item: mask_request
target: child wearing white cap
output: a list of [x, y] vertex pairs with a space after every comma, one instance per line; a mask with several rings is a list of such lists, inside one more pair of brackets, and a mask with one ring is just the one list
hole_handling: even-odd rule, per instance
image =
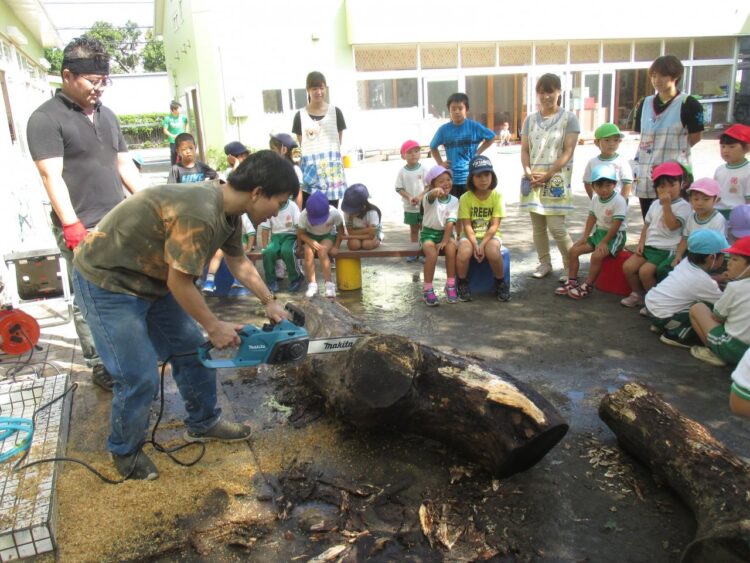
[[688, 348], [695, 335], [691, 325], [689, 310], [692, 305], [699, 302], [714, 304], [721, 298], [722, 293], [717, 283], [711, 276], [711, 272], [720, 269], [724, 261], [722, 250], [728, 245], [725, 236], [717, 231], [705, 229], [693, 232], [687, 239], [687, 259], [679, 263], [666, 278], [648, 292], [645, 299], [647, 313], [652, 322], [650, 330], [661, 335], [660, 339], [663, 343], [677, 347]]
[[671, 266], [675, 267], [683, 258], [687, 249], [687, 239], [694, 232], [704, 229], [714, 230], [721, 234], [726, 236], [726, 219], [715, 208], [721, 189], [718, 182], [710, 178], [700, 178], [691, 184], [687, 191], [689, 202], [693, 211], [688, 217], [682, 232], [682, 238], [676, 250]]

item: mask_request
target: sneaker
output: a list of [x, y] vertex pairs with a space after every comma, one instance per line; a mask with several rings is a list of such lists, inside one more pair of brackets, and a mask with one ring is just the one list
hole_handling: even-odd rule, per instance
[[585, 282], [570, 289], [568, 296], [574, 299], [578, 300], [582, 299], [590, 294], [594, 288], [593, 286]]
[[150, 458], [140, 449], [134, 453], [129, 455], [118, 455], [110, 452], [110, 456], [117, 471], [123, 478], [135, 480], [154, 480], [158, 478], [159, 474], [158, 470]]
[[639, 311], [639, 315], [643, 316], [648, 318], [650, 316], [648, 311], [647, 307], [643, 306]]
[[547, 276], [551, 272], [552, 268], [550, 264], [546, 263], [540, 263], [537, 267], [535, 271], [531, 275], [531, 277], [537, 279], [541, 279]]
[[665, 344], [676, 347], [690, 350], [691, 346], [684, 343], [677, 337], [667, 332], [663, 332], [660, 337], [660, 341]]
[[570, 290], [578, 286], [578, 281], [574, 277], [573, 279], [567, 280], [565, 284], [555, 289], [554, 293], [561, 296], [568, 295]]
[[286, 276], [286, 267], [282, 259], [277, 259], [275, 266], [275, 277], [278, 279], [284, 279]]
[[418, 260], [418, 256], [410, 256], [406, 258], [406, 262], [409, 263], [414, 263]]
[[418, 261], [422, 264], [423, 264], [427, 261], [426, 260], [425, 256], [421, 255], [418, 257]]
[[504, 281], [496, 281], [496, 296], [499, 301], [503, 302], [507, 302], [510, 298], [510, 291], [509, 284]]
[[212, 280], [206, 280], [202, 288], [202, 292], [205, 294], [212, 294], [216, 291], [215, 282]]
[[288, 289], [289, 293], [294, 293], [298, 292], [301, 288], [304, 281], [305, 281], [305, 277], [303, 276], [299, 276], [298, 278], [290, 282]]
[[238, 280], [234, 279], [232, 284], [231, 289], [241, 288], [245, 288], [244, 287]]
[[471, 292], [470, 292], [468, 280], [466, 279], [459, 279], [457, 287], [458, 299], [463, 302], [467, 302], [472, 300]]
[[446, 285], [444, 289], [447, 303], [454, 304], [458, 302], [458, 296], [456, 287], [452, 286]]
[[691, 355], [696, 358], [710, 364], [718, 367], [722, 367], [728, 365], [724, 361], [711, 351], [708, 347], [702, 346], [692, 346], [690, 349]]
[[663, 329], [655, 324], [650, 324], [649, 328], [650, 331], [655, 334], [660, 335], [664, 333], [664, 329]]
[[438, 306], [439, 304], [437, 296], [435, 294], [433, 289], [423, 291], [423, 300], [426, 305], [431, 307], [434, 306]]
[[558, 282], [561, 284], [565, 284], [568, 282], [568, 278], [567, 274], [563, 274], [558, 278]]
[[111, 392], [113, 391], [114, 383], [112, 377], [107, 370], [104, 365], [100, 363], [92, 367], [92, 382], [106, 391]]
[[319, 290], [318, 284], [313, 282], [314, 283], [309, 283], [305, 295], [307, 298], [311, 298], [317, 295]]
[[234, 442], [246, 441], [251, 437], [251, 430], [249, 426], [220, 419], [215, 425], [208, 430], [199, 434], [193, 433], [188, 430], [184, 431], [183, 438], [188, 442], [206, 442], [211, 441]]
[[326, 282], [325, 283], [325, 296], [328, 298], [335, 299], [336, 295], [336, 286], [334, 282], [330, 281]]
[[643, 297], [640, 293], [636, 292], [631, 292], [627, 297], [623, 298], [620, 302], [621, 305], [631, 308], [644, 305]]
[[278, 282], [274, 279], [273, 281], [269, 282], [266, 284], [270, 292], [274, 294], [278, 292]]

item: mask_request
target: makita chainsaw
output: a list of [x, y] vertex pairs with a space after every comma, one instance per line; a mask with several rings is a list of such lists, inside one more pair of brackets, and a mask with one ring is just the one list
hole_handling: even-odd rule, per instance
[[325, 339], [310, 339], [305, 327], [305, 313], [289, 302], [285, 307], [291, 318], [274, 324], [266, 323], [260, 328], [253, 325], [247, 325], [238, 332], [241, 342], [235, 356], [230, 359], [213, 359], [209, 352], [215, 347], [208, 341], [198, 349], [198, 355], [202, 364], [210, 368], [227, 368], [250, 367], [262, 364], [282, 364], [302, 361], [308, 354], [315, 354], [337, 352], [351, 349], [360, 336], [350, 336]]

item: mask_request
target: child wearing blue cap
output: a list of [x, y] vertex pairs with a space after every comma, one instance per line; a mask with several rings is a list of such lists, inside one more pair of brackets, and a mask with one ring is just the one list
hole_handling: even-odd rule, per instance
[[318, 287], [314, 259], [317, 254], [319, 260], [325, 284], [325, 296], [333, 300], [336, 295], [336, 287], [332, 280], [331, 265], [331, 260], [337, 253], [343, 238], [343, 217], [339, 210], [330, 204], [324, 192], [317, 189], [308, 199], [305, 209], [301, 213], [299, 217], [297, 232], [298, 241], [304, 245], [303, 258], [304, 272], [309, 284], [305, 296], [311, 298], [318, 294]]
[[625, 156], [620, 155], [617, 151], [624, 136], [616, 124], [606, 123], [599, 126], [594, 133], [595, 139], [594, 143], [600, 149], [600, 154], [594, 157], [587, 163], [583, 177], [584, 186], [588, 196], [592, 200], [594, 193], [592, 183], [593, 171], [601, 165], [610, 164], [615, 168], [618, 178], [615, 191], [621, 194], [627, 201], [631, 192], [633, 181], [633, 172], [629, 161]]
[[359, 183], [349, 186], [345, 191], [341, 206], [343, 212], [346, 229], [345, 239], [349, 250], [370, 250], [378, 247], [383, 237], [381, 225], [381, 212], [379, 208], [368, 201], [369, 197], [369, 191], [365, 185]]
[[647, 293], [645, 300], [648, 316], [652, 322], [650, 330], [661, 335], [660, 340], [665, 344], [689, 349], [691, 341], [695, 341], [695, 335], [690, 321], [689, 312], [691, 306], [698, 302], [714, 304], [721, 298], [722, 293], [716, 281], [711, 277], [711, 273], [720, 269], [724, 260], [721, 251], [728, 245], [725, 236], [714, 229], [695, 230], [687, 239], [687, 259], [680, 261], [667, 277]]
[[[594, 169], [591, 179], [595, 194], [592, 199], [588, 218], [582, 236], [571, 248], [568, 255], [568, 278], [566, 283], [555, 290], [555, 295], [566, 295], [577, 300], [584, 298], [593, 291], [595, 282], [601, 270], [603, 261], [608, 256], [616, 256], [625, 245], [627, 224], [626, 219], [628, 206], [624, 197], [615, 191], [618, 180], [617, 168], [610, 164], [603, 164]], [[579, 257], [585, 254], [591, 254], [589, 271], [585, 282], [579, 285], [577, 277], [580, 264]]]

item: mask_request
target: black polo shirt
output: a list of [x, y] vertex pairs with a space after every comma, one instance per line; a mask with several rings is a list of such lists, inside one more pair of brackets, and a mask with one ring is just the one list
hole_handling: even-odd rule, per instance
[[[104, 215], [125, 198], [123, 187], [117, 167], [118, 152], [127, 152], [127, 146], [123, 137], [118, 120], [113, 112], [100, 104], [95, 108], [92, 122], [78, 105], [58, 90], [53, 98], [44, 103], [32, 113], [27, 125], [27, 138], [33, 161], [63, 157], [63, 178], [68, 188], [70, 199], [78, 217], [87, 228], [93, 228]], [[53, 210], [52, 221], [60, 227], [60, 220]]]

